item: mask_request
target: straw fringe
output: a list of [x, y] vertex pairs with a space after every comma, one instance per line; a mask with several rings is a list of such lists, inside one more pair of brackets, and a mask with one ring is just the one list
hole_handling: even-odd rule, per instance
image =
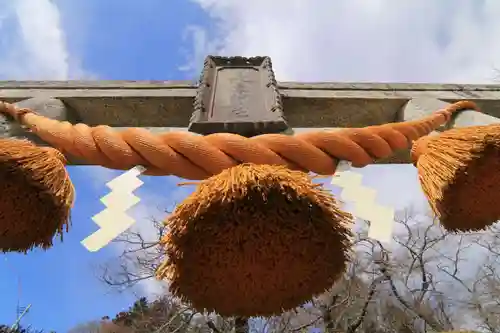
[[26, 252], [35, 247], [46, 249], [51, 248], [54, 235], [59, 235], [62, 241], [64, 231], [68, 232], [70, 215], [70, 210], [74, 200], [74, 189], [65, 168], [65, 158], [58, 150], [47, 147], [39, 147], [26, 140], [0, 139], [0, 211], [0, 251], [7, 252], [11, 251]]
[[350, 256], [352, 236], [352, 216], [339, 210], [333, 197], [319, 185], [313, 183], [307, 174], [280, 166], [244, 164], [227, 170], [207, 180], [200, 182], [196, 191], [183, 202], [165, 222], [169, 229], [168, 235], [161, 240], [168, 258], [157, 270], [157, 278], [170, 280], [170, 291], [199, 310], [215, 311], [226, 316], [270, 316], [300, 305], [329, 288], [339, 279], [346, 268]]
[[500, 186], [500, 125], [487, 125], [448, 130], [437, 136], [425, 138], [415, 144], [414, 151], [419, 150], [420, 154], [417, 164], [419, 177], [423, 191], [428, 198], [430, 206], [439, 219], [441, 224], [449, 231], [466, 231], [481, 230], [486, 228], [500, 219], [500, 203], [498, 194]]

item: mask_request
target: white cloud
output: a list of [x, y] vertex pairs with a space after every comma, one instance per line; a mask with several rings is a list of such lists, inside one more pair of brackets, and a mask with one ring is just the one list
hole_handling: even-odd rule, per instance
[[0, 46], [2, 50], [0, 54], [0, 79], [5, 80], [63, 80], [83, 76], [84, 72], [79, 67], [74, 65], [74, 60], [66, 45], [66, 39], [61, 22], [61, 14], [55, 3], [50, 0], [11, 0], [0, 3]]
[[[318, 81], [468, 82], [473, 83], [491, 81], [495, 76], [494, 68], [500, 68], [500, 44], [496, 41], [500, 32], [500, 2], [493, 0], [421, 0], [417, 1], [365, 0], [308, 0], [256, 0], [252, 1], [226, 0], [191, 0], [197, 3], [218, 22], [217, 31], [211, 33], [209, 40], [203, 40], [203, 33], [196, 32], [196, 55], [215, 53], [227, 55], [270, 55], [279, 80]], [[199, 52], [204, 47], [206, 52]]]

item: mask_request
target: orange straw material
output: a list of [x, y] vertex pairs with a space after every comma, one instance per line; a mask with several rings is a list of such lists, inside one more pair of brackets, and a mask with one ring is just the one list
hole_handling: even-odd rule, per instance
[[114, 169], [127, 170], [138, 165], [146, 166], [149, 175], [174, 175], [185, 179], [198, 180], [205, 179], [226, 169], [242, 163], [284, 165], [295, 170], [308, 171], [323, 175], [333, 175], [339, 160], [348, 160], [356, 167], [362, 167], [393, 154], [396, 150], [409, 148], [412, 142], [428, 134], [448, 121], [453, 113], [466, 109], [478, 110], [474, 102], [460, 101], [419, 120], [358, 128], [349, 128], [333, 131], [313, 131], [292, 136], [277, 134], [266, 134], [248, 138], [234, 134], [224, 133], [202, 136], [186, 132], [170, 132], [159, 134], [154, 134], [142, 128], [131, 128], [118, 132], [107, 126], [90, 127], [84, 124], [73, 124], [46, 118], [29, 109], [19, 108], [12, 104], [0, 102], [0, 112], [11, 116], [46, 142], [63, 152], [92, 164]]

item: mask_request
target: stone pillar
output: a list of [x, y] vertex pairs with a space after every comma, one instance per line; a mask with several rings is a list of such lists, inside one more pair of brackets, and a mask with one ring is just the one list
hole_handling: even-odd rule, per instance
[[500, 123], [500, 119], [483, 113], [472, 110], [464, 110], [456, 114], [456, 116], [452, 118], [451, 122], [449, 124], [449, 128], [454, 128], [472, 126], [488, 125], [498, 123]]
[[[75, 122], [77, 118], [72, 110], [67, 107], [61, 100], [52, 98], [43, 98], [37, 97], [23, 100], [14, 104], [20, 108], [28, 108], [43, 116], [61, 121]], [[6, 115], [0, 114], [0, 138], [12, 138], [27, 139], [41, 146], [48, 146], [48, 144], [33, 134], [26, 131], [15, 121]]]
[[[420, 98], [414, 98], [407, 103], [402, 110], [398, 120], [403, 121], [409, 121], [418, 119], [429, 115], [438, 110], [446, 107], [450, 105], [450, 103], [431, 97], [424, 97]], [[500, 119], [483, 113], [472, 110], [464, 110], [457, 113], [447, 125], [439, 129], [441, 131], [447, 129], [458, 127], [462, 127], [483, 125], [487, 125], [496, 123], [500, 123]]]
[[[43, 116], [61, 121], [67, 121], [73, 123], [77, 122], [78, 118], [75, 112], [64, 104], [61, 100], [52, 98], [37, 97], [35, 98], [26, 99], [13, 104], [21, 108], [28, 108]], [[8, 138], [27, 139], [40, 146], [51, 146], [34, 134], [26, 131], [15, 121], [8, 116], [0, 113], [0, 138]], [[66, 156], [69, 164], [86, 164], [75, 159], [70, 156]]]

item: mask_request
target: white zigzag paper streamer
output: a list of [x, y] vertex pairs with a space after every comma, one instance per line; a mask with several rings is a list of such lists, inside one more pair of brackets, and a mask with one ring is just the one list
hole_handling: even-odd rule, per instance
[[393, 208], [381, 206], [376, 203], [376, 190], [362, 185], [362, 175], [356, 172], [350, 171], [350, 163], [346, 163], [342, 161], [339, 165], [331, 183], [342, 188], [341, 197], [344, 201], [349, 201], [354, 203], [355, 209], [354, 215], [360, 218], [371, 222], [368, 234], [368, 237], [387, 243], [391, 241], [392, 236], [395, 212]]
[[92, 217], [92, 220], [101, 228], [80, 242], [91, 252], [96, 252], [108, 244], [135, 223], [134, 219], [125, 213], [130, 208], [140, 202], [140, 198], [136, 197], [132, 192], [144, 184], [138, 177], [146, 170], [141, 166], [137, 166], [115, 178], [105, 185], [112, 191], [99, 200], [107, 207], [99, 213]]

